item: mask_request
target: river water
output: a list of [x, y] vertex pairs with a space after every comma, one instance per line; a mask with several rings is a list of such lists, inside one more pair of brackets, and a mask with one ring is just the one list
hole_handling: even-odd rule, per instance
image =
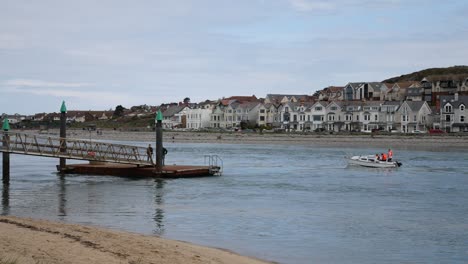
[[[374, 154], [384, 150], [368, 148], [323, 148], [311, 146], [219, 144], [184, 144], [166, 143], [169, 153], [165, 163], [203, 165], [203, 154], [216, 154], [224, 159], [224, 174], [220, 176], [199, 178], [162, 180], [101, 176], [68, 175], [62, 178], [55, 173], [56, 159], [11, 155], [11, 181], [9, 187], [3, 186], [1, 214], [46, 219], [99, 226], [187, 241], [208, 246], [226, 248], [241, 254], [282, 263], [468, 263], [468, 153], [461, 151], [426, 151], [406, 149], [394, 150], [396, 158], [403, 162], [403, 167], [396, 169], [373, 169], [347, 166], [343, 156], [353, 154]], [[132, 142], [144, 146], [148, 142]]]

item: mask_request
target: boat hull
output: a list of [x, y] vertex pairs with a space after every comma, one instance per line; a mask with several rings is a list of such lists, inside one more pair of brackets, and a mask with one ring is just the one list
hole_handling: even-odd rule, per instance
[[403, 164], [397, 161], [380, 161], [375, 159], [375, 156], [354, 156], [350, 158], [348, 158], [348, 164], [351, 165], [367, 167], [374, 168], [394, 168], [399, 167]]

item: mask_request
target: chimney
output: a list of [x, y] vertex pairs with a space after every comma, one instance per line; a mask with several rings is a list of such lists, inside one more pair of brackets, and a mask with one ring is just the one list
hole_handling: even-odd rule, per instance
[[458, 101], [459, 98], [457, 97], [459, 97], [457, 92], [456, 94], [455, 92], [454, 97], [454, 101]]

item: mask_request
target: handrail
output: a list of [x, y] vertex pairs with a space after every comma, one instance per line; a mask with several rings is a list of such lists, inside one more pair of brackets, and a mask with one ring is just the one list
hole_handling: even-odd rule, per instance
[[6, 152], [20, 154], [52, 157], [106, 162], [142, 165], [153, 165], [153, 159], [147, 155], [147, 148], [135, 146], [109, 143], [79, 139], [71, 139], [58, 137], [42, 136], [38, 135], [14, 132], [10, 132], [0, 131], [2, 145], [0, 152]]
[[224, 166], [222, 158], [217, 155], [204, 155], [204, 161], [206, 165], [208, 163], [209, 168], [210, 166], [210, 171], [214, 174], [218, 175], [222, 175], [223, 171], [223, 166]]

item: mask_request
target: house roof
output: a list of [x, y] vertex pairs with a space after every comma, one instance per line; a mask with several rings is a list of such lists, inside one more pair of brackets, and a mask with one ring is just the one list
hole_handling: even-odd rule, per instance
[[162, 113], [163, 115], [163, 117], [171, 117], [183, 110], [186, 106], [184, 105], [180, 105], [182, 106], [172, 106], [168, 108]]
[[375, 91], [380, 91], [381, 89], [382, 83], [380, 82], [368, 82], [367, 84]]
[[353, 89], [357, 89], [358, 88], [365, 83], [363, 82], [352, 82], [348, 83], [345, 87], [347, 86], [351, 86]]
[[419, 82], [415, 81], [406, 81], [402, 82], [398, 82], [394, 84], [399, 86], [398, 87], [402, 88], [400, 89], [404, 89], [408, 88], [413, 85], [419, 85]]
[[254, 108], [261, 103], [259, 102], [245, 102], [247, 103], [243, 103], [239, 105], [239, 107], [245, 109], [250, 110]]
[[225, 100], [235, 100], [242, 103], [243, 102], [251, 102], [258, 101], [258, 98], [254, 95], [250, 96], [232, 96], [228, 98], [222, 99]]
[[402, 105], [405, 103], [408, 105], [413, 112], [418, 112], [422, 107], [425, 103], [425, 101], [405, 101]]
[[266, 98], [269, 98], [271, 102], [272, 101], [280, 101], [285, 97], [287, 97], [289, 101], [292, 97], [294, 97], [298, 100], [304, 99], [303, 100], [307, 102], [310, 96], [306, 95], [300, 95], [282, 94], [267, 94]]
[[454, 100], [454, 96], [440, 96], [440, 101], [442, 106], [446, 104], [446, 103], [450, 103], [451, 105], [455, 107], [459, 107], [462, 103], [463, 104], [466, 106], [468, 106], [468, 96], [459, 96], [457, 101]]

